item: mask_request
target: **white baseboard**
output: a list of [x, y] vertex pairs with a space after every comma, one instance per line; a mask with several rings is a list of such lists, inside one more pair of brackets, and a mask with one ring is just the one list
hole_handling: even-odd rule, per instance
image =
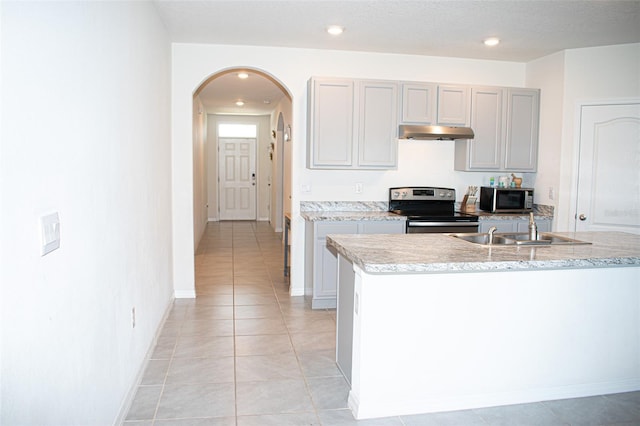
[[177, 299], [196, 298], [196, 294], [195, 289], [193, 290], [175, 290], [174, 293], [174, 297]]
[[357, 420], [396, 416], [464, 410], [509, 405], [533, 403], [545, 401], [603, 395], [617, 393], [640, 391], [640, 379], [628, 379], [599, 383], [590, 383], [526, 390], [521, 390], [514, 392], [504, 392], [469, 395], [461, 395], [457, 397], [422, 399], [411, 401], [391, 401], [383, 403], [379, 400], [369, 404], [362, 404], [351, 390], [348, 397], [348, 407]]

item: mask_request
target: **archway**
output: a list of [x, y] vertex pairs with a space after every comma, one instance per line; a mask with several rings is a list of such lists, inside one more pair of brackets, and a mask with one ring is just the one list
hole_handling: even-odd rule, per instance
[[[268, 220], [274, 230], [278, 232], [282, 230], [284, 210], [284, 195], [285, 182], [285, 176], [290, 177], [291, 164], [286, 164], [284, 155], [285, 129], [290, 127], [292, 119], [292, 104], [290, 91], [274, 76], [265, 71], [249, 67], [232, 67], [213, 73], [202, 82], [194, 92], [194, 127], [193, 131], [194, 143], [194, 240], [197, 246], [207, 221], [218, 220], [217, 210], [218, 184], [216, 162], [217, 156], [216, 143], [217, 139], [215, 125], [221, 120], [237, 122], [247, 121], [255, 123], [259, 121], [257, 117], [269, 118], [260, 122], [261, 134], [258, 151], [258, 159], [262, 162], [258, 172], [259, 197], [262, 201], [263, 211], [258, 216], [258, 220]], [[216, 120], [196, 120], [195, 115], [199, 108], [206, 117], [215, 116]], [[253, 90], [266, 96], [270, 94], [273, 99], [260, 99], [254, 96]], [[252, 83], [245, 86], [238, 78], [242, 72], [250, 76], [243, 81]], [[197, 149], [200, 135], [204, 135], [204, 149]], [[206, 187], [207, 197], [198, 197], [197, 191]], [[241, 108], [234, 105], [237, 100], [242, 100], [246, 103]], [[206, 218], [196, 213], [207, 210]]]

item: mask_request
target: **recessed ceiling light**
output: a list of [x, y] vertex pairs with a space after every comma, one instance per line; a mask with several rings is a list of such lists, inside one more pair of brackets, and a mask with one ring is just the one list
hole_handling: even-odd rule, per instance
[[484, 40], [484, 45], [492, 47], [497, 45], [500, 43], [500, 39], [496, 37], [491, 37]]
[[337, 25], [329, 25], [331, 26], [327, 27], [327, 32], [332, 35], [336, 36], [342, 34], [344, 31], [344, 27]]
[[247, 79], [249, 77], [248, 73], [244, 72], [241, 72], [237, 74], [238, 78], [243, 79]]
[[267, 105], [268, 105], [272, 102], [268, 99], [264, 99], [266, 100], [263, 100], [263, 103]]
[[239, 100], [235, 103], [238, 107], [242, 107], [244, 104], [245, 103], [241, 100]]

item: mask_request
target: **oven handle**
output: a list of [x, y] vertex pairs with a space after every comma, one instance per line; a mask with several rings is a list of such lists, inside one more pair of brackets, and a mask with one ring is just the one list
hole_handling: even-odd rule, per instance
[[459, 227], [457, 226], [464, 227], [477, 227], [479, 226], [478, 222], [424, 222], [418, 221], [414, 222], [411, 221], [407, 222], [407, 226], [426, 227], [430, 227], [447, 226], [451, 227], [454, 226]]

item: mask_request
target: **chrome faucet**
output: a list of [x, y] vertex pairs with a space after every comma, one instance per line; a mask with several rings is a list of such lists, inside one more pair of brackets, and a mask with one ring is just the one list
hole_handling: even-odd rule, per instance
[[494, 234], [497, 230], [497, 227], [493, 226], [492, 226], [487, 230], [488, 239], [487, 243], [489, 244], [493, 244], [494, 238]]
[[529, 240], [537, 240], [538, 238], [537, 224], [535, 222], [534, 217], [534, 213], [532, 212], [530, 213], [529, 224], [529, 228], [528, 226], [529, 232]]

